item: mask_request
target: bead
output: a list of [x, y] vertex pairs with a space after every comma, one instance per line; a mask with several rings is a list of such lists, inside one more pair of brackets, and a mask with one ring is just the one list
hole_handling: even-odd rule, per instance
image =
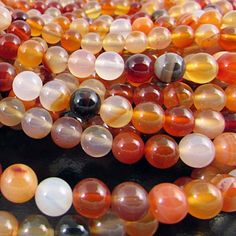
[[195, 122], [193, 131], [196, 133], [199, 133], [207, 136], [208, 138], [213, 139], [224, 131], [225, 127], [225, 121], [223, 115], [219, 112], [211, 110], [200, 110], [194, 113]]
[[11, 214], [11, 213], [4, 211], [0, 211], [0, 224], [1, 234], [3, 234], [5, 236], [16, 236], [18, 231], [18, 222], [14, 215]]
[[236, 27], [230, 26], [223, 29], [221, 29], [220, 33], [220, 37], [219, 42], [220, 46], [225, 50], [231, 51], [236, 50], [236, 41], [235, 37], [236, 33]]
[[100, 113], [100, 115], [102, 119], [105, 123], [111, 127], [115, 128], [119, 128], [124, 126], [128, 124], [131, 120], [132, 119], [133, 111], [132, 107], [130, 103], [126, 98], [119, 96], [115, 95], [117, 96], [111, 96], [105, 99], [101, 106]]
[[100, 217], [105, 214], [108, 210], [110, 206], [111, 200], [110, 192], [106, 185], [101, 181], [97, 179], [93, 178], [88, 178], [79, 182], [75, 187], [73, 191], [73, 204], [76, 210], [79, 214], [88, 218], [95, 219]]
[[54, 7], [51, 7], [47, 8], [47, 9], [44, 13], [45, 15], [49, 15], [53, 17], [54, 18], [61, 15], [61, 11], [58, 9]]
[[173, 224], [177, 223], [186, 217], [188, 211], [188, 207], [187, 200], [185, 195], [180, 188], [173, 184], [167, 183], [161, 183], [163, 184], [159, 184], [152, 188], [152, 189], [149, 193], [150, 208], [152, 213], [157, 220], [162, 223], [169, 224]]
[[12, 20], [11, 14], [8, 10], [8, 9], [2, 6], [0, 6], [0, 16], [1, 20], [0, 27], [1, 32], [2, 30], [6, 30], [10, 25]]
[[124, 70], [124, 61], [123, 59], [118, 53], [114, 52], [104, 52], [97, 57], [95, 64], [95, 70], [99, 77], [105, 80], [111, 81], [109, 80], [114, 80], [120, 77]]
[[14, 126], [18, 125], [23, 117], [25, 110], [24, 104], [19, 100], [16, 98], [7, 97], [7, 98], [2, 99], [0, 102], [0, 122], [5, 125], [8, 126]]
[[45, 40], [40, 37], [32, 37], [31, 40], [34, 40], [40, 43], [43, 48], [44, 53], [47, 51], [48, 47], [48, 46]]
[[194, 34], [193, 30], [190, 26], [186, 25], [179, 25], [173, 30], [172, 35], [172, 41], [173, 45], [177, 47], [178, 48], [184, 48], [190, 46], [193, 42], [194, 38]]
[[[127, 36], [126, 40], [125, 47], [129, 52], [134, 53], [141, 53], [145, 51], [147, 47], [147, 43], [148, 44], [146, 35], [142, 32], [138, 31], [131, 31]], [[138, 47], [136, 46], [139, 45]]]
[[94, 125], [85, 129], [82, 134], [81, 141], [81, 146], [85, 153], [89, 155], [90, 156], [98, 158], [98, 157], [102, 157], [106, 155], [111, 151], [113, 138], [109, 130], [99, 125]]
[[70, 93], [68, 88], [67, 88], [66, 84], [61, 81], [57, 80], [47, 82], [42, 88], [39, 97], [41, 105], [47, 110], [56, 112], [61, 111], [65, 109], [69, 106]]
[[87, 225], [85, 220], [81, 217], [77, 215], [66, 215], [60, 219], [56, 226], [55, 232], [55, 236], [88, 236], [90, 235], [90, 231]]
[[109, 25], [110, 27], [109, 23], [104, 20], [98, 19], [97, 19], [90, 25], [89, 30], [90, 28], [90, 32], [95, 32], [99, 34], [102, 39], [104, 39], [104, 38], [107, 34], [109, 30]]
[[70, 25], [70, 29], [75, 30], [83, 36], [87, 34], [89, 30], [89, 25], [88, 21], [82, 18], [78, 18], [80, 19], [73, 20], [71, 24]]
[[194, 180], [186, 184], [184, 188], [184, 192], [187, 198], [189, 208], [188, 212], [193, 216], [199, 219], [210, 219], [214, 217], [222, 210], [223, 202], [222, 195], [220, 191], [213, 185], [207, 182], [200, 180]]
[[192, 88], [186, 84], [181, 82], [173, 82], [175, 83], [171, 83], [165, 87], [163, 91], [164, 99], [164, 104], [166, 108], [170, 108], [174, 107], [181, 106], [188, 108], [192, 108], [191, 107], [193, 103], [193, 99], [192, 96], [193, 92]]
[[123, 51], [125, 44], [125, 40], [122, 34], [114, 33], [109, 33], [104, 37], [103, 42], [103, 47], [105, 51], [113, 51], [119, 53], [121, 53]]
[[125, 70], [126, 76], [128, 81], [132, 83], [144, 83], [148, 81], [153, 75], [154, 68], [154, 64], [152, 60], [147, 56], [143, 54], [136, 54], [131, 56], [126, 60], [125, 65]]
[[207, 166], [214, 160], [215, 154], [215, 148], [211, 140], [206, 136], [201, 134], [195, 133], [187, 135], [185, 137], [180, 140], [179, 147], [180, 159], [187, 165], [194, 168], [202, 168]]
[[73, 118], [69, 117], [62, 117], [58, 119], [54, 122], [54, 123], [51, 130], [51, 136], [54, 143], [60, 147], [65, 148], [72, 148], [78, 145], [81, 139], [82, 131], [82, 127], [79, 121]]
[[0, 92], [3, 92], [11, 90], [14, 77], [16, 76], [16, 71], [14, 67], [10, 64], [6, 62], [0, 62]]
[[173, 136], [180, 137], [182, 137], [192, 132], [194, 127], [194, 117], [192, 112], [190, 109], [182, 107], [172, 107], [174, 108], [167, 109], [165, 112], [165, 121], [163, 127], [167, 133]]
[[13, 90], [16, 96], [22, 100], [25, 101], [31, 101], [37, 98], [39, 95], [43, 85], [42, 82], [41, 78], [35, 73], [30, 71], [24, 71], [20, 73], [14, 78], [13, 85]]
[[6, 199], [14, 203], [23, 203], [28, 201], [33, 198], [36, 189], [38, 184], [37, 176], [31, 168], [25, 165], [21, 164], [14, 164], [5, 169], [1, 176], [1, 192]]
[[28, 18], [28, 13], [27, 15], [24, 11], [20, 10], [15, 10], [13, 11], [11, 17], [12, 15], [12, 21], [21, 20], [26, 21]]
[[235, 105], [236, 97], [236, 86], [234, 85], [231, 85], [227, 86], [227, 87], [225, 91], [226, 99], [226, 106], [228, 110], [235, 112], [236, 110], [236, 103]]
[[146, 34], [146, 35], [150, 32], [153, 27], [153, 21], [147, 17], [140, 17], [135, 20], [134, 21], [132, 25], [132, 30], [135, 31], [140, 31]]
[[40, 65], [42, 61], [44, 51], [42, 45], [38, 42], [34, 40], [29, 40], [22, 43], [18, 50], [17, 56], [17, 60], [24, 66], [27, 68], [34, 68]]
[[216, 167], [209, 165], [211, 166], [208, 166], [203, 168], [199, 168], [193, 169], [193, 170], [191, 174], [191, 178], [193, 179], [197, 179], [204, 180], [208, 182], [210, 182], [210, 180], [218, 174], [219, 174], [219, 169], [216, 168]]
[[181, 177], [177, 178], [174, 182], [174, 184], [181, 188], [182, 189], [183, 189], [185, 185], [191, 181], [192, 181], [192, 178], [188, 177]]
[[69, 185], [63, 180], [59, 178], [54, 177], [50, 177], [42, 181], [38, 186], [35, 195], [35, 200], [36, 204], [40, 211], [44, 213], [46, 215], [54, 217], [63, 215], [64, 214], [69, 210], [72, 204], [72, 191]]
[[215, 158], [217, 162], [230, 166], [235, 166], [236, 164], [236, 134], [234, 133], [226, 132], [228, 133], [223, 133], [219, 135], [215, 138], [213, 142], [215, 146], [216, 153]]
[[166, 53], [156, 59], [154, 66], [154, 72], [160, 81], [165, 82], [163, 83], [168, 83], [177, 81], [181, 79], [184, 73], [185, 69], [185, 63], [182, 57], [174, 53]]
[[131, 20], [123, 19], [117, 19], [113, 21], [110, 26], [110, 33], [112, 33], [121, 34], [124, 38], [125, 40], [130, 32], [131, 32], [132, 28], [130, 21]]
[[125, 236], [125, 229], [123, 220], [120, 219], [117, 215], [110, 211], [109, 210], [106, 214], [101, 217], [97, 219], [94, 219], [90, 221], [90, 226], [91, 234], [95, 236]]
[[76, 51], [76, 50], [80, 49], [81, 41], [81, 36], [79, 32], [75, 30], [71, 29], [70, 29], [66, 31], [65, 32], [62, 36], [61, 41], [61, 46], [66, 50], [70, 52]]
[[90, 52], [93, 54], [95, 54], [99, 53], [102, 49], [102, 40], [99, 34], [92, 32], [90, 32], [83, 36], [83, 37], [81, 41], [81, 48]]
[[169, 168], [175, 165], [177, 162], [179, 158], [179, 149], [177, 144], [174, 139], [166, 135], [155, 135], [148, 139], [148, 140], [145, 145], [145, 156], [148, 162], [153, 166], [160, 169], [164, 169]]
[[224, 132], [236, 132], [236, 115], [235, 113], [227, 112], [227, 111], [223, 113], [224, 118], [225, 122], [225, 128]]
[[31, 30], [30, 25], [26, 22], [22, 20], [17, 20], [13, 22], [12, 22], [10, 26], [8, 27], [7, 32], [7, 33], [11, 33], [16, 35], [23, 41], [28, 40], [30, 38], [31, 34]]
[[40, 16], [33, 16], [29, 18], [28, 18], [26, 22], [29, 24], [31, 31], [31, 36], [40, 36], [42, 32], [44, 25], [45, 25], [43, 20], [42, 20]]
[[199, 19], [199, 24], [212, 24], [219, 28], [221, 25], [222, 15], [218, 12], [220, 11], [214, 10], [209, 10], [205, 12], [204, 12]]
[[214, 57], [209, 54], [205, 53], [197, 53], [188, 56], [184, 58], [186, 66], [185, 73], [183, 77], [187, 80], [189, 80], [195, 83], [203, 84], [204, 83], [208, 83], [214, 79], [216, 78], [218, 71], [218, 65]]
[[19, 227], [18, 236], [32, 236], [30, 235], [39, 236], [54, 236], [54, 231], [48, 221], [47, 218], [41, 215], [31, 215], [26, 218], [23, 221], [20, 225]]
[[96, 60], [95, 56], [91, 53], [85, 50], [77, 50], [70, 55], [68, 61], [68, 68], [71, 73], [72, 74], [77, 77], [81, 78], [85, 78], [88, 77], [94, 73], [95, 69], [95, 60]]
[[234, 25], [236, 18], [236, 11], [234, 10], [228, 12], [223, 16], [222, 21], [222, 26], [220, 27], [224, 28], [230, 26], [235, 26], [235, 23]]
[[137, 221], [144, 217], [147, 213], [149, 208], [148, 198], [147, 193], [144, 188], [139, 185], [139, 184], [132, 182], [125, 182], [116, 186], [112, 193], [112, 202], [111, 206], [114, 213], [115, 213], [122, 219], [128, 221]]
[[151, 102], [143, 102], [145, 103], [140, 103], [135, 107], [133, 112], [132, 123], [137, 130], [143, 133], [148, 134], [152, 134], [158, 132], [162, 127], [164, 122], [165, 116], [162, 107], [155, 103]]
[[176, 24], [175, 18], [167, 15], [168, 16], [160, 16], [154, 23], [155, 26], [168, 28], [170, 30], [174, 29], [174, 28]]
[[112, 151], [115, 158], [122, 163], [127, 164], [133, 164], [140, 160], [142, 157], [144, 153], [144, 143], [140, 137], [140, 136], [136, 134], [133, 132], [121, 132], [117, 135], [116, 135], [113, 141], [112, 147]]
[[57, 23], [56, 24], [60, 25], [63, 31], [63, 32], [67, 30], [68, 28], [69, 30], [70, 22], [70, 21], [67, 17], [63, 16], [58, 16], [53, 19], [53, 23]]
[[218, 86], [219, 85], [211, 84], [206, 84], [198, 87], [194, 92], [193, 96], [194, 106], [195, 106], [197, 110], [210, 109], [217, 111], [221, 111], [224, 107], [226, 103], [226, 97], [223, 89]]
[[96, 1], [91, 1], [87, 3], [86, 3], [84, 7], [84, 11], [87, 17], [91, 19], [95, 19], [100, 16], [101, 12], [102, 8], [101, 10], [101, 5]]
[[58, 43], [61, 39], [61, 37], [63, 33], [63, 31], [60, 25], [55, 23], [47, 23], [49, 24], [45, 24], [45, 26], [43, 28], [42, 32], [42, 36], [45, 41], [50, 44], [54, 44]]

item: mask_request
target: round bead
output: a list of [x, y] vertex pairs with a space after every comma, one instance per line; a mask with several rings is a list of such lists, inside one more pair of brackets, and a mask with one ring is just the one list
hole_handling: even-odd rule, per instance
[[121, 219], [128, 221], [135, 221], [139, 220], [144, 217], [147, 213], [149, 208], [148, 198], [147, 193], [143, 187], [133, 182], [125, 182], [116, 186], [112, 193], [112, 208], [113, 212], [117, 214]]
[[172, 35], [172, 41], [173, 45], [177, 47], [178, 48], [184, 48], [189, 46], [193, 43], [194, 37], [194, 32], [192, 28], [190, 26], [186, 25], [179, 25], [173, 30]]
[[44, 22], [41, 18], [40, 16], [30, 16], [32, 17], [28, 18], [26, 22], [28, 23], [31, 29], [31, 36], [39, 36], [41, 35], [44, 24]]
[[44, 213], [46, 215], [54, 217], [63, 215], [64, 214], [69, 210], [72, 204], [72, 191], [69, 185], [63, 180], [59, 178], [53, 177], [43, 180], [38, 186], [35, 195], [35, 200], [36, 204], [40, 211]]
[[[129, 52], [134, 53], [141, 53], [145, 51], [147, 47], [148, 44], [146, 35], [142, 32], [138, 31], [133, 31], [129, 33], [126, 39], [125, 47]], [[136, 46], [139, 45], [138, 47]]]
[[88, 178], [79, 182], [75, 187], [73, 191], [73, 204], [76, 210], [79, 214], [88, 218], [90, 218], [95, 219], [100, 217], [106, 213], [110, 207], [111, 199], [110, 192], [106, 185], [101, 181], [97, 179], [93, 178]]
[[2, 173], [1, 178], [1, 192], [6, 199], [14, 203], [23, 203], [28, 201], [33, 198], [36, 189], [38, 184], [37, 176], [31, 168], [25, 165], [21, 164], [15, 164], [10, 166]]
[[51, 136], [54, 143], [63, 148], [72, 148], [76, 146], [80, 143], [82, 132], [82, 127], [79, 121], [71, 117], [62, 117], [58, 119], [54, 122], [54, 123], [51, 130]]
[[70, 52], [72, 52], [76, 50], [80, 49], [81, 43], [81, 36], [79, 32], [75, 30], [71, 29], [70, 29], [66, 31], [65, 32], [62, 36], [61, 40], [61, 44], [64, 49]]
[[111, 127], [115, 128], [119, 128], [124, 126], [128, 124], [131, 120], [132, 119], [133, 111], [132, 107], [130, 103], [126, 98], [119, 96], [115, 95], [117, 96], [111, 96], [104, 100], [104, 101], [101, 106], [100, 113], [100, 115], [102, 119], [105, 123]]
[[8, 33], [12, 33], [16, 35], [23, 41], [28, 40], [30, 38], [31, 34], [31, 30], [30, 25], [26, 22], [22, 20], [17, 20], [13, 22], [12, 22], [10, 26], [8, 27], [7, 31]]
[[210, 182], [212, 178], [213, 178], [217, 175], [219, 174], [220, 170], [213, 166], [209, 165], [209, 166], [203, 168], [199, 168], [193, 169], [192, 173], [191, 174], [191, 178], [194, 179], [199, 179], [204, 180], [208, 182]]
[[186, 217], [186, 216], [188, 212], [188, 206], [186, 197], [182, 190], [180, 188], [173, 184], [167, 183], [161, 183], [163, 184], [159, 184], [152, 188], [152, 189], [149, 193], [150, 208], [152, 213], [157, 220], [162, 223], [169, 224], [173, 224], [177, 223]]
[[182, 138], [179, 144], [179, 148], [180, 156], [181, 160], [187, 165], [196, 168], [200, 168], [205, 167], [211, 163], [214, 159], [215, 155], [215, 148], [211, 140], [206, 136], [201, 134], [195, 133], [187, 135], [183, 138]]
[[95, 64], [95, 70], [99, 77], [105, 80], [109, 80], [108, 81], [117, 79], [118, 78], [121, 76], [124, 70], [124, 61], [123, 59], [118, 53], [114, 52], [104, 52], [97, 57]]
[[133, 23], [132, 24], [132, 30], [135, 31], [140, 31], [146, 34], [148, 34], [151, 30], [153, 27], [153, 22], [150, 18], [146, 17], [140, 17], [136, 19], [135, 19]]
[[227, 87], [225, 91], [226, 99], [226, 106], [228, 110], [235, 112], [236, 110], [236, 103], [235, 105], [236, 97], [236, 85], [231, 85], [227, 86]]
[[87, 20], [83, 18], [79, 18], [74, 20], [73, 20], [70, 25], [70, 29], [75, 30], [83, 36], [87, 34], [89, 29], [89, 24]]
[[11, 214], [11, 213], [4, 211], [0, 211], [0, 225], [1, 233], [5, 236], [16, 236], [18, 231], [18, 222], [14, 215]]
[[63, 32], [63, 31], [60, 25], [55, 23], [50, 23], [46, 24], [43, 28], [42, 32], [42, 36], [45, 41], [50, 44], [57, 44], [61, 39]]
[[21, 121], [21, 125], [24, 132], [30, 137], [36, 139], [40, 139], [45, 137], [50, 133], [52, 126], [53, 121], [51, 116], [49, 112], [42, 108], [39, 108], [35, 107], [37, 108], [32, 108], [26, 112], [25, 112], [24, 116]]
[[6, 62], [0, 62], [0, 92], [3, 92], [8, 91], [12, 89], [12, 85], [14, 77], [16, 76], [16, 71], [14, 67], [10, 64]]
[[0, 19], [1, 17], [0, 29], [1, 31], [6, 29], [10, 26], [12, 19], [11, 14], [8, 9], [2, 6], [0, 6]]
[[132, 30], [132, 26], [131, 25], [130, 20], [126, 19], [117, 19], [113, 21], [110, 26], [110, 33], [112, 33], [121, 34], [124, 38], [125, 40], [126, 38], [131, 31]]
[[174, 53], [166, 53], [157, 58], [157, 59], [154, 65], [154, 72], [158, 78], [160, 80], [165, 83], [168, 83], [177, 81], [181, 79], [184, 73], [185, 69], [185, 65], [184, 61], [182, 57]]
[[220, 38], [219, 43], [221, 47], [225, 50], [230, 51], [235, 51], [236, 49], [236, 40], [234, 36], [235, 36], [236, 32], [236, 27], [234, 26], [230, 26], [223, 29], [221, 29], [220, 34]]
[[89, 52], [93, 54], [95, 54], [99, 53], [102, 49], [102, 40], [99, 34], [98, 33], [90, 32], [83, 36], [83, 37], [81, 41], [81, 47], [83, 50], [87, 50]]
[[174, 139], [166, 135], [154, 135], [153, 137], [149, 138], [145, 145], [145, 156], [148, 162], [153, 166], [157, 168], [164, 169], [169, 168], [176, 164], [179, 159], [179, 149], [177, 144]]
[[82, 134], [81, 141], [81, 146], [85, 153], [93, 157], [102, 157], [106, 155], [111, 151], [113, 138], [109, 130], [99, 125], [93, 125], [84, 130]]
[[184, 190], [185, 195], [186, 195], [189, 207], [188, 213], [199, 219], [210, 219], [216, 216], [222, 210], [223, 202], [222, 195], [220, 191], [213, 185], [207, 182], [200, 180], [194, 180], [185, 185]]
[[25, 101], [31, 101], [37, 98], [39, 95], [43, 85], [42, 82], [41, 78], [35, 73], [30, 71], [24, 71], [20, 73], [14, 78], [13, 85], [13, 90], [16, 96], [22, 100]]
[[71, 73], [75, 76], [81, 78], [85, 78], [93, 74], [95, 70], [95, 60], [96, 60], [95, 56], [91, 53], [85, 50], [77, 50], [71, 54], [68, 60], [68, 68]]
[[121, 53], [123, 51], [125, 44], [125, 40], [122, 34], [113, 33], [109, 33], [104, 37], [103, 42], [103, 47], [105, 51], [113, 51], [117, 53]]

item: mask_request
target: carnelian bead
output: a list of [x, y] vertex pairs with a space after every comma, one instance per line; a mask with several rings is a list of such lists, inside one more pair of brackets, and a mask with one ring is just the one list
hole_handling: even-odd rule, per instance
[[67, 17], [63, 16], [57, 16], [59, 17], [55, 17], [52, 22], [57, 24], [61, 26], [62, 30], [65, 31], [68, 29], [69, 29], [70, 23], [70, 21]]
[[225, 92], [226, 98], [226, 105], [227, 109], [229, 109], [231, 111], [236, 112], [236, 85], [230, 85], [226, 88]]
[[102, 39], [106, 36], [109, 30], [109, 23], [106, 22], [106, 21], [99, 19], [96, 20], [91, 24], [89, 28], [90, 32], [95, 32], [99, 34]]
[[42, 17], [37, 16], [33, 16], [29, 18], [28, 18], [26, 22], [28, 23], [31, 29], [31, 36], [39, 36], [41, 35], [44, 24], [44, 21], [40, 18]]
[[140, 17], [135, 20], [134, 21], [132, 25], [132, 30], [135, 31], [140, 31], [146, 34], [146, 35], [150, 32], [153, 27], [153, 23], [152, 20], [147, 17]]
[[204, 12], [199, 19], [199, 24], [212, 24], [219, 28], [221, 25], [221, 20], [222, 16], [219, 12], [218, 10], [209, 10], [205, 12]]
[[212, 166], [208, 166], [203, 168], [199, 168], [193, 169], [193, 170], [191, 174], [191, 178], [194, 179], [198, 179], [208, 181], [208, 182], [220, 172], [216, 167]]
[[61, 46], [65, 49], [70, 52], [76, 51], [76, 50], [80, 49], [81, 37], [80, 33], [78, 31], [71, 29], [70, 29], [66, 31], [65, 32], [62, 36], [61, 41]]
[[5, 62], [0, 62], [0, 90], [1, 92], [8, 91], [12, 89], [12, 85], [14, 78], [16, 75], [16, 71], [14, 67], [10, 64]]
[[220, 33], [220, 37], [219, 42], [220, 46], [225, 50], [231, 51], [236, 50], [236, 27], [234, 26], [230, 26], [223, 29], [221, 29]]
[[116, 7], [115, 6], [114, 2], [109, 0], [102, 0], [101, 3], [102, 10], [102, 14], [104, 15], [108, 14], [106, 15], [113, 15]]
[[172, 32], [172, 41], [173, 45], [179, 48], [184, 48], [189, 46], [193, 43], [194, 39], [194, 34], [193, 30], [190, 26], [184, 25], [178, 25], [180, 26], [176, 26], [174, 30]]
[[171, 30], [175, 27], [176, 23], [175, 19], [173, 17], [169, 16], [162, 16], [160, 17], [156, 20], [154, 24], [155, 26], [164, 27], [170, 30]]
[[31, 34], [31, 30], [30, 25], [26, 22], [21, 20], [17, 20], [13, 22], [12, 23], [9, 27], [8, 26], [7, 32], [10, 33], [17, 35], [22, 41], [28, 40], [30, 38]]

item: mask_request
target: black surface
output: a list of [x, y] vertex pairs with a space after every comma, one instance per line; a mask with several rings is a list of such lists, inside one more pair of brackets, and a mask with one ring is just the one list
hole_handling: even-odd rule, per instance
[[[50, 137], [40, 140], [34, 140], [28, 137], [20, 131], [16, 131], [9, 128], [0, 128], [0, 162], [4, 169], [10, 165], [16, 163], [23, 163], [30, 166], [36, 173], [40, 181], [48, 177], [56, 176], [61, 178], [68, 182], [73, 188], [77, 182], [84, 178], [91, 177], [99, 178], [106, 183], [111, 190], [118, 184], [125, 181], [134, 181], [142, 185], [149, 191], [155, 185], [162, 182], [173, 182], [176, 178], [190, 174], [191, 169], [186, 167], [180, 162], [173, 168], [166, 170], [159, 170], [150, 166], [144, 159], [135, 165], [124, 165], [115, 160], [111, 154], [103, 158], [94, 159], [88, 156], [81, 150], [80, 146], [73, 149], [67, 150], [59, 148], [51, 141]], [[219, 235], [224, 236], [236, 236], [236, 213], [223, 213], [211, 220], [198, 220], [190, 216], [178, 224], [172, 225], [160, 225], [156, 235], [167, 236], [215, 236]], [[7, 201], [0, 194], [0, 210], [6, 210], [11, 212], [20, 220], [31, 214], [41, 214], [37, 208], [33, 200], [24, 204], [14, 204]], [[60, 218], [52, 218], [47, 217], [54, 227]], [[75, 213], [71, 207], [70, 213]]]

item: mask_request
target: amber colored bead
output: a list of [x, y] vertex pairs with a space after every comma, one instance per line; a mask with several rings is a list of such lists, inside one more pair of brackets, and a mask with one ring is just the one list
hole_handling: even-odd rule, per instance
[[125, 45], [125, 41], [124, 37], [120, 34], [114, 33], [110, 33], [106, 35], [103, 40], [103, 47], [105, 51], [113, 51], [119, 53], [121, 53], [123, 50]]
[[31, 36], [39, 36], [41, 35], [44, 24], [44, 21], [38, 16], [34, 16], [32, 17], [31, 17], [26, 21], [29, 25], [31, 29]]
[[17, 9], [19, 9], [25, 12], [27, 12], [30, 8], [29, 2], [25, 0], [19, 0], [14, 3], [14, 7]]
[[164, 169], [168, 168], [176, 164], [179, 158], [179, 151], [178, 146], [174, 139], [166, 135], [155, 135], [149, 139], [148, 140], [145, 145], [145, 156], [148, 162], [153, 166], [157, 168]]
[[12, 85], [14, 78], [16, 75], [16, 71], [14, 67], [10, 64], [5, 62], [0, 62], [0, 91], [2, 92], [6, 91], [10, 91], [12, 89]]
[[15, 216], [8, 212], [4, 211], [0, 211], [0, 231], [1, 235], [6, 236], [17, 236], [18, 230], [19, 225], [17, 219], [16, 220]]
[[189, 46], [193, 43], [194, 39], [194, 34], [193, 30], [190, 26], [184, 25], [179, 25], [174, 28], [172, 32], [172, 41], [173, 45], [177, 47], [178, 48], [184, 48]]
[[210, 10], [205, 12], [204, 12], [199, 19], [199, 24], [212, 24], [219, 28], [221, 25], [221, 20], [222, 16], [219, 12], [218, 10]]
[[220, 46], [225, 50], [231, 51], [236, 50], [236, 27], [232, 26], [231, 26], [221, 29], [220, 33], [220, 37], [219, 42]]
[[46, 24], [43, 28], [42, 32], [42, 36], [45, 41], [50, 44], [54, 44], [58, 43], [61, 39], [62, 33], [63, 35], [63, 30], [59, 24], [53, 23], [48, 23], [50, 24]]
[[191, 13], [186, 13], [177, 18], [176, 23], [177, 21], [177, 25], [186, 25], [190, 26], [194, 31], [198, 26], [198, 20], [199, 18]]
[[140, 31], [146, 34], [146, 35], [150, 32], [153, 27], [153, 23], [152, 20], [147, 17], [140, 17], [135, 20], [134, 21], [132, 25], [132, 30], [135, 31]]
[[226, 105], [227, 109], [229, 109], [231, 111], [236, 112], [236, 85], [230, 85], [226, 88], [225, 92], [226, 98]]
[[81, 37], [80, 33], [78, 31], [71, 29], [70, 29], [66, 31], [65, 32], [62, 36], [61, 41], [61, 46], [65, 49], [70, 52], [75, 51], [79, 49], [80, 49]]
[[24, 21], [20, 20], [19, 20], [12, 22], [12, 24], [8, 27], [7, 32], [7, 33], [11, 33], [16, 35], [23, 41], [28, 40], [30, 38], [31, 34], [31, 29], [28, 23]]
[[206, 166], [208, 167], [193, 169], [193, 170], [191, 174], [191, 178], [194, 179], [199, 179], [204, 180], [208, 182], [220, 172], [216, 167], [212, 166]]
[[144, 144], [142, 140], [139, 135], [138, 135], [133, 132], [121, 132], [114, 138], [112, 146], [112, 151], [115, 158], [119, 161], [125, 164], [131, 164], [135, 163], [141, 159], [144, 153]]
[[171, 135], [176, 136], [182, 137], [192, 132], [194, 127], [194, 117], [192, 112], [190, 109], [182, 107], [175, 107], [173, 108], [167, 109], [165, 112], [165, 121], [163, 127], [167, 133]]
[[96, 20], [91, 24], [89, 28], [90, 32], [95, 32], [99, 34], [102, 39], [104, 38], [109, 31], [109, 25], [106, 21], [98, 19]]
[[106, 15], [113, 15], [116, 7], [113, 1], [107, 0], [102, 0], [101, 2], [102, 10], [102, 14], [104, 15], [108, 14]]
[[57, 24], [61, 26], [62, 30], [65, 31], [68, 29], [69, 29], [70, 23], [70, 21], [67, 17], [63, 16], [59, 16], [55, 18], [54, 18], [52, 22]]
[[170, 30], [171, 30], [175, 27], [176, 23], [175, 19], [173, 17], [169, 16], [162, 16], [160, 17], [156, 20], [154, 24], [155, 26], [164, 27]]

